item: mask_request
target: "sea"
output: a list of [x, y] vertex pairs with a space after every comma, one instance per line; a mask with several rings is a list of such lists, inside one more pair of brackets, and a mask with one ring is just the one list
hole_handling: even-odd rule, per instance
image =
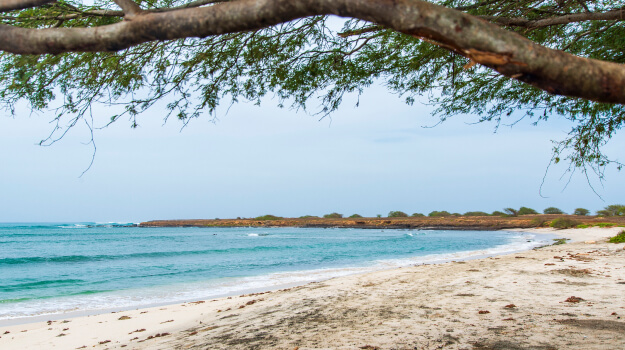
[[319, 228], [181, 228], [143, 228], [131, 223], [0, 223], [0, 324], [37, 317], [77, 313], [88, 314], [161, 305], [277, 289], [340, 276], [406, 266], [447, 262], [521, 251], [552, 243], [553, 237], [522, 232]]

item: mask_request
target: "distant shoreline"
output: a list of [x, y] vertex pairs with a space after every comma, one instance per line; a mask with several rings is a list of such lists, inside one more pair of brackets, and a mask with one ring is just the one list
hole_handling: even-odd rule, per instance
[[156, 220], [139, 223], [138, 227], [288, 227], [311, 228], [349, 228], [372, 229], [409, 229], [432, 230], [480, 230], [484, 231], [523, 228], [547, 227], [551, 221], [564, 217], [574, 220], [584, 225], [592, 226], [601, 223], [608, 223], [616, 226], [625, 225], [625, 217], [608, 217], [561, 215], [524, 215], [516, 217], [468, 216], [436, 217], [369, 218], [319, 218], [315, 217], [301, 218], [281, 218], [273, 220], [241, 219], [191, 219], [169, 220]]

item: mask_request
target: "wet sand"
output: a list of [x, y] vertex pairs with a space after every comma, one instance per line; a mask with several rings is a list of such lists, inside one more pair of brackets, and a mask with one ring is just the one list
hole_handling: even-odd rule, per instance
[[408, 267], [337, 278], [282, 290], [225, 298], [47, 322], [39, 322], [0, 328], [0, 349], [196, 349], [546, 349], [625, 349], [625, 244], [608, 244], [604, 239], [617, 233], [623, 228], [590, 228], [569, 230], [529, 229], [533, 232], [553, 233], [571, 239], [570, 243], [545, 247], [525, 252], [482, 259]]

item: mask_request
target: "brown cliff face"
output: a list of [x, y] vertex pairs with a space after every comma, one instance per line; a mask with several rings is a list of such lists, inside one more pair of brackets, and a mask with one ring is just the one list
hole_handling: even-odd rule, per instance
[[352, 228], [375, 229], [383, 228], [394, 229], [441, 229], [464, 230], [495, 230], [517, 228], [547, 227], [550, 221], [563, 217], [569, 218], [585, 225], [595, 225], [599, 223], [609, 223], [615, 226], [625, 225], [625, 218], [616, 217], [608, 218], [589, 216], [559, 215], [526, 215], [517, 217], [466, 216], [438, 217], [371, 218], [337, 218], [333, 219], [308, 217], [309, 218], [283, 218], [272, 220], [240, 219], [155, 220], [141, 223], [140, 227], [285, 227]]

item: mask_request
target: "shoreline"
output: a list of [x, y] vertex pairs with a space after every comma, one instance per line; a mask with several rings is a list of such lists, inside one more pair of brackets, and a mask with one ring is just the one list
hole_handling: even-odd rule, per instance
[[[624, 244], [584, 243], [615, 235], [621, 228], [605, 229], [592, 228], [555, 231], [541, 229], [528, 231], [537, 234], [548, 233], [571, 239], [571, 243], [481, 259], [397, 268], [340, 277], [279, 290], [186, 303], [67, 319], [69, 322], [40, 322], [0, 327], [0, 349], [48, 347], [77, 348], [83, 346], [99, 348], [173, 348], [177, 347], [230, 348], [267, 348], [302, 349], [323, 347], [353, 349], [368, 345], [381, 348], [407, 348], [411, 341], [421, 347], [432, 339], [432, 349], [439, 339], [453, 349], [476, 348], [477, 343], [522, 334], [527, 330], [548, 329], [542, 338], [529, 334], [524, 341], [536, 345], [553, 342], [547, 337], [556, 327], [558, 332], [578, 332], [577, 321], [594, 319], [602, 327], [591, 332], [598, 345], [604, 340], [613, 345], [625, 344], [624, 325], [617, 314], [625, 314], [625, 302], [622, 297], [625, 287], [625, 253]], [[518, 321], [525, 308], [531, 309], [522, 327], [510, 327], [510, 317]], [[554, 306], [551, 297], [537, 298], [537, 294], [552, 294], [563, 288], [572, 289], [557, 297]], [[576, 312], [556, 312], [546, 318], [543, 309], [554, 308]], [[571, 296], [583, 297], [584, 301], [568, 305], [564, 300]], [[539, 271], [560, 267], [572, 274]], [[611, 288], [597, 288], [596, 281], [603, 282], [607, 279]], [[551, 324], [554, 317], [564, 319], [565, 323]], [[492, 319], [491, 314], [509, 315], [498, 320]], [[489, 327], [479, 330], [481, 321], [488, 323]], [[584, 337], [584, 348], [594, 348]], [[325, 336], [323, 330], [331, 325], [330, 334]], [[611, 329], [620, 330], [621, 335], [615, 337]], [[559, 347], [572, 348], [577, 347], [562, 343]], [[577, 276], [575, 271], [591, 271]], [[564, 313], [580, 315], [562, 317]], [[608, 297], [620, 293], [621, 298]], [[608, 308], [614, 311], [596, 312]], [[131, 333], [142, 328], [147, 331]], [[611, 268], [609, 275], [603, 270]], [[511, 303], [517, 306], [506, 309]]]
[[[195, 296], [186, 296], [168, 300], [152, 301], [145, 303], [138, 301], [133, 304], [115, 307], [111, 306], [85, 308], [78, 305], [86, 303], [76, 303], [74, 308], [52, 312], [42, 312], [38, 314], [20, 316], [6, 319], [0, 319], [0, 328], [44, 321], [97, 315], [112, 312], [117, 312], [158, 307], [173, 305], [190, 302], [200, 299], [210, 299], [230, 297], [244, 294], [257, 293], [301, 286], [310, 283], [320, 282], [330, 279], [412, 266], [441, 264], [450, 262], [482, 259], [495, 256], [518, 253], [524, 251], [551, 244], [551, 238], [558, 237], [548, 229], [538, 235], [546, 235], [551, 237], [541, 239], [535, 235], [531, 239], [527, 237], [510, 238], [510, 242], [506, 244], [478, 250], [461, 251], [446, 253], [434, 253], [430, 254], [377, 260], [364, 265], [360, 264], [329, 268], [313, 268], [305, 270], [276, 272], [264, 275], [241, 277], [233, 290], [216, 292], [216, 289], [224, 288], [218, 284], [206, 290], [204, 294], [199, 293]], [[531, 230], [519, 229], [515, 230], [501, 230], [510, 233], [526, 233], [533, 235]], [[263, 280], [265, 284], [258, 286], [249, 285], [251, 280]], [[122, 293], [120, 297], [133, 296], [134, 292], [129, 294]], [[109, 299], [115, 296], [107, 295]], [[74, 297], [65, 297], [69, 299]]]

